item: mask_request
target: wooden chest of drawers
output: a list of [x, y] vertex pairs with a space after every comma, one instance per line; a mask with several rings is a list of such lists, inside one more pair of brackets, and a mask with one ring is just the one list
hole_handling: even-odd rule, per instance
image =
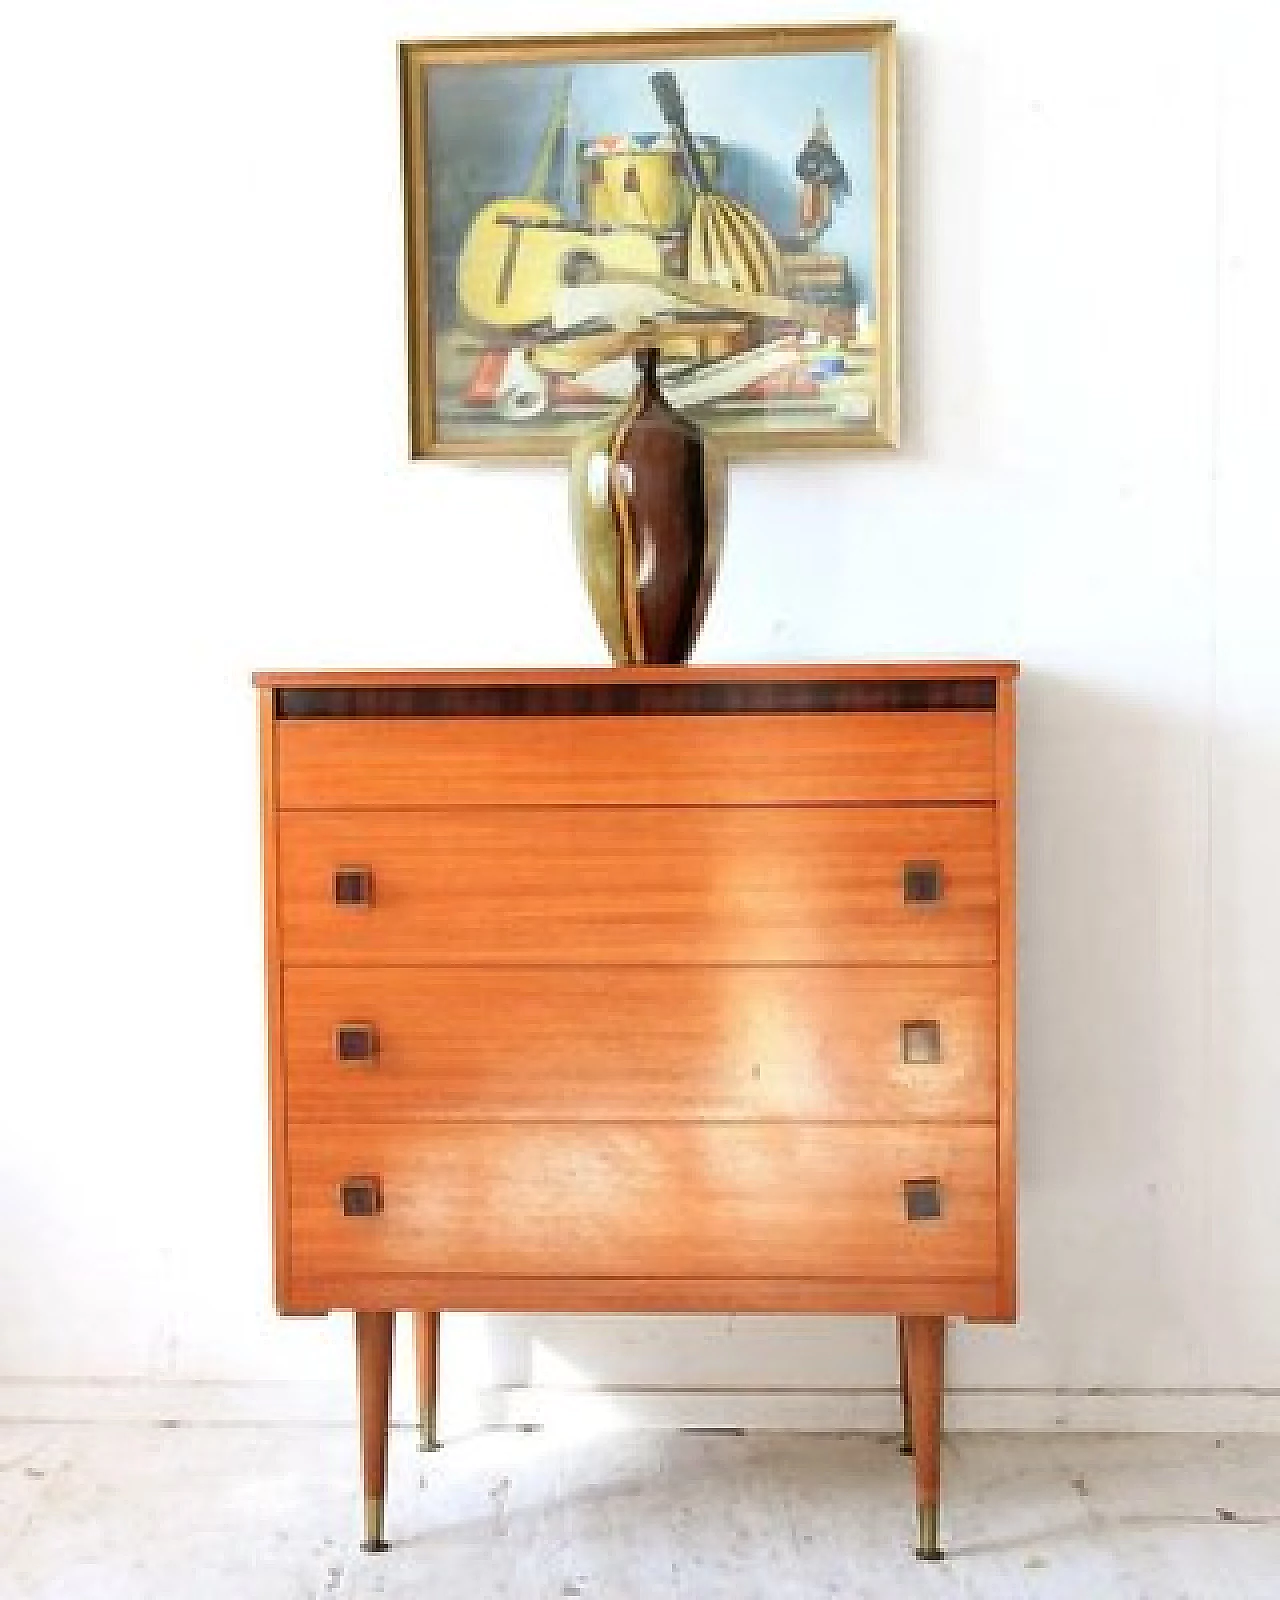
[[276, 1298], [283, 1313], [356, 1312], [368, 1545], [381, 1546], [392, 1313], [416, 1312], [426, 1435], [434, 1435], [435, 1333], [440, 1309], [847, 1311], [898, 1315], [908, 1444], [915, 1447], [921, 1555], [936, 1555], [943, 1328], [947, 1315], [1010, 1321], [1015, 1313], [1014, 1019], [1014, 667], [1008, 664], [889, 667], [654, 669], [532, 673], [260, 675]]

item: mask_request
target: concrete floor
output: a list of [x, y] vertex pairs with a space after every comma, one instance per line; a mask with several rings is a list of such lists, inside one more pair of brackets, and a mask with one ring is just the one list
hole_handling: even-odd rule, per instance
[[361, 1555], [354, 1524], [358, 1502], [353, 1430], [315, 1426], [282, 1428], [0, 1424], [0, 1600], [353, 1600], [358, 1597], [556, 1600], [850, 1597], [1029, 1596], [1076, 1600], [1147, 1596], [1155, 1600], [1280, 1600], [1280, 1438], [956, 1435], [945, 1446], [943, 1536], [950, 1558], [938, 1567], [918, 1565], [907, 1552], [912, 1536], [910, 1466], [888, 1437], [632, 1433], [576, 1439], [544, 1433], [497, 1432], [451, 1444], [436, 1456], [418, 1456], [409, 1429], [393, 1439], [388, 1555]]

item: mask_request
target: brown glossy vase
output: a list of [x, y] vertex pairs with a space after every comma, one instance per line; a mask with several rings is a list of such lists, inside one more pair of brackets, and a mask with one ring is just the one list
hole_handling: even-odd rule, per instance
[[575, 546], [592, 608], [616, 664], [673, 664], [688, 659], [705, 613], [718, 568], [722, 541], [725, 473], [722, 456], [695, 424], [668, 405], [659, 386], [656, 349], [646, 348], [636, 355], [641, 378], [635, 394], [618, 416], [585, 432], [574, 449], [571, 464], [571, 500]]

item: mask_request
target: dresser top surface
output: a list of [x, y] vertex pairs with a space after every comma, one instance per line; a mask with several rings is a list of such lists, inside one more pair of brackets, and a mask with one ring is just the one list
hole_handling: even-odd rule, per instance
[[946, 679], [1011, 680], [1019, 674], [1018, 662], [965, 660], [888, 663], [829, 663], [632, 667], [463, 669], [338, 669], [318, 671], [260, 671], [253, 674], [254, 687], [265, 689], [479, 688], [505, 686], [546, 687], [620, 683], [651, 685], [690, 683], [816, 683], [909, 681]]

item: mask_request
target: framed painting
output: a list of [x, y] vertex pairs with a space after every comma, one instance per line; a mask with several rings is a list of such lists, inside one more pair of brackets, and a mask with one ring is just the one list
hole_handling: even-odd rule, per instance
[[613, 411], [634, 389], [636, 348], [657, 345], [665, 394], [735, 455], [790, 448], [894, 445], [898, 428], [897, 65], [891, 23], [476, 41], [405, 42], [401, 45], [411, 446], [414, 457], [566, 456], [581, 426]]

